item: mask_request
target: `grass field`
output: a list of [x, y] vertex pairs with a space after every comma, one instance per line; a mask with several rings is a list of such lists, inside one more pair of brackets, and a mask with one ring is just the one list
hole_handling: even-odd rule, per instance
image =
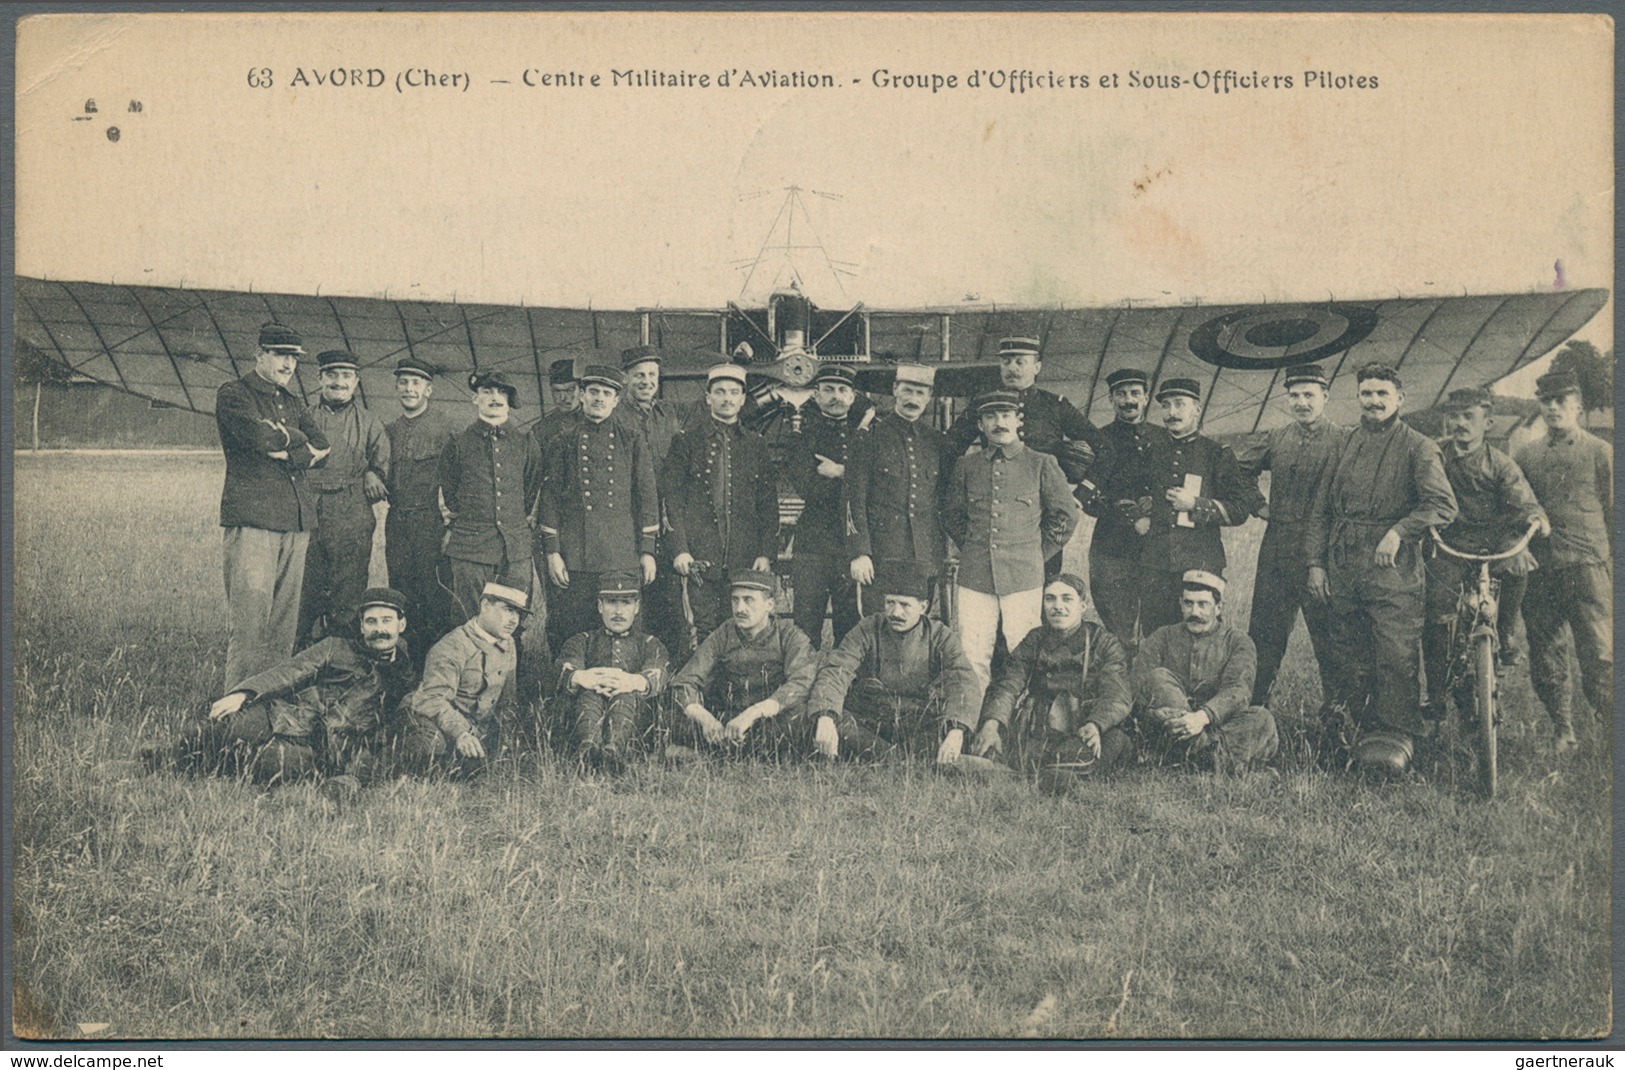
[[[1610, 1029], [1610, 736], [1604, 723], [1582, 724], [1582, 752], [1558, 768], [1522, 669], [1510, 674], [1502, 797], [1486, 803], [1446, 784], [1375, 787], [1312, 771], [1298, 750], [1282, 755], [1279, 774], [1240, 779], [1137, 773], [1052, 800], [1019, 783], [942, 779], [921, 768], [710, 766], [642, 769], [622, 782], [580, 778], [549, 757], [525, 756], [475, 785], [396, 781], [341, 807], [304, 785], [267, 792], [234, 782], [132, 774], [124, 762], [218, 690], [224, 646], [217, 498], [222, 465], [217, 457], [17, 456], [15, 503], [14, 1023], [21, 1036], [123, 1038], [626, 1036], [1573, 1038]], [[1296, 636], [1275, 704], [1288, 740], [1319, 697], [1303, 634]], [[1232, 534], [1233, 603], [1247, 605], [1257, 523]]]

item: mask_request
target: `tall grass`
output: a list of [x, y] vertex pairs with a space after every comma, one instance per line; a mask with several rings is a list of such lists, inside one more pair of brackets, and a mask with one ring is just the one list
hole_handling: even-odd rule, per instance
[[[1606, 725], [1589, 725], [1581, 755], [1558, 768], [1522, 674], [1510, 677], [1504, 795], [1488, 804], [1446, 784], [1373, 787], [1312, 771], [1298, 753], [1283, 754], [1281, 773], [1234, 780], [1142, 771], [1052, 800], [1019, 783], [942, 779], [919, 767], [644, 766], [623, 781], [581, 777], [548, 756], [523, 755], [473, 785], [398, 780], [339, 805], [304, 785], [266, 792], [235, 782], [138, 775], [124, 761], [218, 689], [223, 640], [213, 458], [18, 458], [16, 495], [15, 1014], [24, 1036], [76, 1037], [81, 1022], [111, 1023], [99, 1037], [661, 1036], [1068, 1037], [1584, 1037], [1609, 1030], [1609, 743]], [[1301, 634], [1276, 695], [1288, 736], [1318, 698]], [[1244, 605], [1256, 530], [1235, 539], [1232, 571]]]

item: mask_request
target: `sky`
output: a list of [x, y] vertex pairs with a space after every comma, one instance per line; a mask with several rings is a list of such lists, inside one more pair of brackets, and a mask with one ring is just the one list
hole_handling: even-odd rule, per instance
[[[806, 189], [795, 235], [803, 278], [818, 303], [888, 308], [996, 303], [1058, 306], [1335, 299], [1612, 286], [1612, 34], [1606, 19], [1582, 16], [403, 14], [74, 15], [25, 19], [18, 40], [16, 271], [23, 275], [160, 285], [594, 307], [717, 307], [741, 295], [742, 262], [757, 255], [793, 185]], [[614, 72], [651, 72], [708, 86], [615, 85]], [[1611, 348], [1612, 303], [1579, 335]], [[785, 274], [782, 256], [761, 266], [755, 288]], [[794, 75], [828, 76], [833, 86], [799, 84]], [[826, 253], [851, 274], [821, 268]]]

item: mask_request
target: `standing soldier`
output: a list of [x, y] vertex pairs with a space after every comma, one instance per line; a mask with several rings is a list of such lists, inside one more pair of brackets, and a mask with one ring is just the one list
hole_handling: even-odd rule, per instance
[[307, 644], [339, 630], [367, 587], [376, 521], [372, 505], [388, 496], [384, 479], [390, 465], [390, 441], [382, 423], [356, 399], [358, 363], [354, 355], [336, 349], [318, 354], [321, 400], [311, 413], [333, 449], [325, 464], [307, 477], [316, 494], [318, 525], [306, 558], [300, 626], [301, 641]]
[[1002, 389], [979, 396], [975, 406], [987, 448], [958, 460], [943, 501], [944, 528], [960, 549], [961, 562], [956, 586], [957, 626], [967, 656], [984, 692], [989, 682], [997, 634], [1001, 630], [1011, 651], [1040, 623], [1045, 561], [1064, 546], [1077, 526], [1079, 510], [1055, 457], [1028, 449], [1018, 437], [1022, 422], [1019, 394]]
[[435, 369], [425, 362], [406, 357], [395, 365], [395, 383], [402, 414], [385, 426], [390, 440], [389, 505], [385, 525], [385, 549], [390, 581], [405, 597], [414, 639], [409, 648], [419, 666], [429, 647], [453, 625], [438, 575], [445, 524], [440, 502], [439, 460], [447, 442], [461, 427], [446, 408], [431, 404]]
[[[683, 414], [675, 404], [659, 397], [661, 385], [661, 356], [658, 347], [643, 345], [622, 352], [622, 371], [626, 375], [627, 397], [617, 408], [616, 417], [630, 421], [642, 430], [657, 479], [674, 438], [684, 421]], [[645, 588], [641, 601], [644, 626], [670, 650], [684, 650], [685, 627], [678, 601], [678, 589], [667, 568], [667, 574]], [[665, 545], [664, 505], [657, 502], [657, 516], [662, 518], [662, 531], [656, 536], [656, 561], [670, 561]]]
[[1150, 377], [1140, 369], [1122, 368], [1106, 376], [1115, 419], [1099, 431], [1100, 452], [1090, 480], [1079, 483], [1076, 494], [1085, 511], [1096, 518], [1088, 551], [1089, 587], [1100, 619], [1127, 651], [1134, 647], [1141, 608], [1141, 569], [1142, 541], [1150, 529], [1151, 492], [1148, 457], [1154, 439], [1164, 434], [1163, 429], [1148, 422]]
[[580, 386], [577, 376], [575, 359], [567, 357], [554, 360], [549, 367], [549, 392], [551, 405], [538, 420], [532, 432], [539, 445], [544, 445], [548, 437], [571, 415], [579, 411], [581, 405]]
[[307, 470], [324, 462], [331, 448], [302, 399], [287, 389], [303, 350], [301, 336], [282, 324], [268, 323], [261, 327], [254, 371], [219, 388], [214, 412], [227, 466], [220, 508], [229, 627], [225, 674], [226, 689], [292, 655], [296, 638], [302, 585], [310, 535], [318, 522], [314, 495], [305, 480]]
[[[1068, 399], [1034, 385], [1042, 367], [1039, 339], [1028, 337], [1006, 337], [999, 342], [1000, 379], [1004, 390], [1016, 392], [1023, 416], [1018, 438], [1032, 450], [1055, 457], [1068, 483], [1075, 484], [1085, 479], [1092, 468], [1100, 433]], [[957, 459], [980, 440], [979, 415], [966, 411], [948, 431], [950, 455]], [[1044, 560], [1045, 577], [1052, 577], [1060, 572], [1063, 545]]]
[[814, 395], [802, 408], [801, 427], [789, 452], [790, 479], [806, 503], [795, 529], [795, 551], [792, 563], [795, 622], [817, 647], [821, 647], [826, 606], [832, 606], [833, 641], [836, 645], [858, 621], [857, 589], [850, 575], [844, 546], [846, 525], [841, 497], [850, 447], [874, 417], [873, 406], [856, 394], [853, 370], [843, 365], [826, 363], [813, 379]]
[[1222, 576], [1226, 561], [1220, 528], [1242, 524], [1264, 503], [1255, 480], [1243, 475], [1232, 449], [1198, 433], [1202, 412], [1199, 384], [1195, 380], [1178, 378], [1162, 381], [1155, 394], [1163, 410], [1166, 435], [1155, 438], [1147, 458], [1151, 492], [1148, 533], [1142, 541], [1142, 628], [1145, 634], [1179, 621], [1183, 572], [1195, 568]]
[[[1404, 397], [1398, 372], [1389, 365], [1369, 363], [1356, 373], [1362, 417], [1316, 491], [1307, 541], [1310, 595], [1330, 604], [1331, 655], [1323, 668], [1323, 690], [1338, 722], [1349, 718], [1360, 737], [1352, 759], [1374, 773], [1403, 774], [1413, 755], [1412, 737], [1422, 729], [1419, 713], [1418, 649], [1425, 613], [1425, 565], [1422, 546], [1429, 527], [1446, 527], [1459, 512], [1437, 444], [1399, 419]], [[1323, 730], [1347, 732], [1347, 723], [1322, 724]], [[1349, 741], [1326, 738], [1333, 748]]]
[[933, 588], [946, 553], [939, 507], [942, 485], [952, 466], [945, 460], [948, 437], [923, 418], [932, 401], [934, 371], [923, 364], [901, 363], [896, 366], [893, 394], [894, 411], [876, 418], [868, 431], [854, 438], [847, 459], [842, 495], [846, 520], [845, 539], [850, 576], [857, 585], [873, 584], [877, 573], [910, 561], [923, 568]]
[[440, 486], [445, 509], [451, 515], [442, 551], [450, 563], [450, 587], [456, 612], [464, 621], [477, 615], [485, 585], [493, 581], [529, 595], [533, 565], [529, 506], [540, 489], [541, 455], [533, 435], [516, 427], [510, 413], [519, 407], [517, 389], [507, 375], [498, 371], [476, 371], [469, 376], [476, 416], [475, 422], [449, 439], [440, 459]]
[[1283, 377], [1293, 423], [1253, 437], [1238, 458], [1243, 472], [1254, 479], [1265, 469], [1271, 472], [1270, 497], [1257, 514], [1268, 522], [1258, 555], [1248, 632], [1257, 650], [1257, 667], [1252, 704], [1265, 706], [1300, 608], [1318, 664], [1324, 666], [1330, 656], [1329, 617], [1325, 605], [1308, 595], [1306, 537], [1316, 487], [1336, 461], [1349, 430], [1323, 418], [1330, 381], [1318, 366], [1306, 365], [1288, 369]]
[[1550, 536], [1535, 545], [1538, 568], [1530, 574], [1524, 610], [1532, 683], [1555, 725], [1555, 745], [1561, 754], [1577, 747], [1572, 718], [1572, 687], [1568, 665], [1571, 646], [1577, 647], [1583, 690], [1594, 712], [1610, 727], [1613, 707], [1612, 584], [1613, 485], [1611, 448], [1580, 425], [1584, 408], [1577, 379], [1569, 372], [1551, 372], [1537, 379], [1537, 392], [1548, 433], [1516, 450], [1516, 459], [1549, 519]]
[[582, 409], [561, 422], [543, 447], [543, 478], [538, 510], [538, 527], [550, 589], [547, 634], [553, 650], [558, 651], [569, 637], [594, 627], [598, 578], [611, 571], [640, 570], [644, 585], [654, 582], [656, 564], [654, 554], [658, 520], [655, 474], [645, 438], [634, 424], [614, 417], [624, 383], [619, 369], [594, 364], [586, 369], [581, 380]]
[[745, 398], [745, 368], [726, 362], [709, 369], [705, 399], [709, 416], [677, 433], [659, 479], [671, 529], [668, 544], [674, 572], [686, 581], [688, 606], [699, 640], [713, 632], [729, 615], [728, 575], [741, 570], [769, 573], [777, 548], [779, 514], [774, 471], [764, 439], [741, 428], [738, 417]]

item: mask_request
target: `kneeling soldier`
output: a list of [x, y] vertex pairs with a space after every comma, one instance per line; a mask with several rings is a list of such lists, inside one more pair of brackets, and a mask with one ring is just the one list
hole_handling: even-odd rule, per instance
[[1275, 756], [1279, 743], [1274, 718], [1264, 707], [1249, 705], [1256, 671], [1256, 656], [1253, 640], [1221, 619], [1221, 606], [1226, 581], [1204, 570], [1189, 570], [1183, 575], [1180, 605], [1184, 621], [1159, 628], [1141, 644], [1134, 662], [1133, 681], [1141, 719], [1139, 727], [1144, 748], [1157, 760], [1210, 766], [1222, 774], [1260, 766]]
[[669, 673], [669, 657], [663, 645], [637, 624], [640, 605], [640, 576], [628, 571], [603, 574], [597, 583], [597, 606], [603, 628], [576, 634], [565, 642], [560, 656], [557, 693], [566, 704], [574, 742], [582, 764], [619, 774], [649, 728], [649, 704], [663, 692]]
[[357, 609], [357, 626], [346, 635], [331, 635], [267, 670], [249, 677], [212, 705], [207, 718], [188, 726], [178, 744], [170, 751], [149, 751], [142, 755], [150, 766], [177, 766], [183, 770], [222, 773], [243, 772], [259, 783], [274, 783], [321, 776], [354, 778], [352, 785], [375, 778], [396, 708], [416, 681], [402, 635], [406, 625], [404, 596], [388, 588], [367, 589]]
[[[744, 746], [758, 754], [786, 749], [795, 720], [801, 715], [816, 672], [816, 657], [809, 639], [792, 622], [775, 617], [778, 588], [772, 572], [741, 569], [730, 578], [732, 619], [711, 633], [672, 681], [673, 707], [683, 715], [671, 719], [674, 748], [702, 743], [711, 747]], [[682, 756], [686, 752], [675, 748], [669, 756]]]
[[978, 698], [976, 676], [951, 626], [927, 617], [931, 580], [924, 562], [899, 562], [881, 574], [876, 588], [883, 597], [884, 610], [863, 618], [826, 657], [813, 685], [808, 706], [815, 719], [814, 745], [819, 754], [834, 759], [842, 749], [851, 757], [877, 757], [896, 752], [904, 756], [932, 752], [939, 763], [950, 764], [959, 758], [966, 733], [975, 729]]
[[1133, 743], [1121, 726], [1131, 710], [1127, 655], [1120, 641], [1103, 625], [1083, 617], [1088, 605], [1083, 579], [1065, 572], [1049, 582], [1043, 590], [1043, 623], [1019, 644], [988, 689], [982, 707], [982, 723], [973, 752], [980, 757], [996, 750], [1018, 771], [1040, 773], [1046, 788], [1064, 791], [1075, 776], [1105, 773], [1133, 756]]
[[418, 772], [440, 767], [454, 774], [467, 775], [480, 771], [499, 751], [502, 721], [510, 716], [515, 703], [516, 633], [523, 613], [529, 611], [526, 591], [489, 581], [483, 587], [476, 616], [440, 639], [428, 653], [420, 686], [401, 706], [408, 719], [407, 759]]

